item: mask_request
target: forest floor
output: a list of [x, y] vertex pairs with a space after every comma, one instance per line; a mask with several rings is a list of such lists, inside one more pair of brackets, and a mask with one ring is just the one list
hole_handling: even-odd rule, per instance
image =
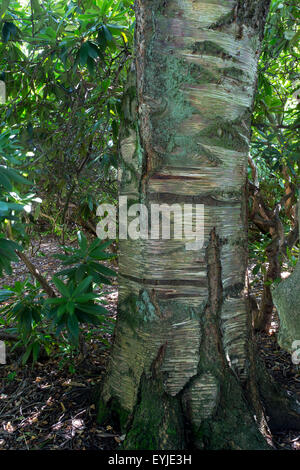
[[[94, 450], [114, 450], [118, 448], [123, 438], [110, 426], [103, 428], [96, 423], [95, 395], [105, 371], [110, 349], [101, 341], [104, 335], [106, 343], [111, 341], [111, 337], [107, 332], [103, 335], [99, 328], [89, 328], [85, 354], [79, 354], [70, 361], [65, 360], [66, 355], [61, 352], [49, 358], [43, 356], [33, 367], [29, 365], [22, 366], [16, 351], [11, 352], [11, 345], [7, 349], [7, 365], [0, 365], [0, 450], [57, 450], [61, 449]], [[279, 348], [276, 339], [277, 324], [275, 315], [271, 333], [257, 333], [256, 338], [260, 354], [268, 369], [277, 381], [288, 390], [295, 393], [300, 397], [300, 370], [292, 363], [290, 355]], [[58, 244], [54, 239], [44, 239], [39, 248], [39, 256], [31, 256], [31, 260], [43, 275], [50, 279], [61, 267], [59, 261], [51, 256], [59, 251]], [[276, 448], [284, 450], [300, 450], [300, 432], [286, 432], [273, 435], [273, 442]], [[28, 275], [26, 268], [21, 262], [14, 265], [14, 276], [7, 276], [0, 280], [0, 289], [5, 285], [11, 285], [17, 280], [24, 281]], [[116, 318], [117, 296], [117, 285], [113, 285], [106, 289], [107, 308], [111, 319]]]

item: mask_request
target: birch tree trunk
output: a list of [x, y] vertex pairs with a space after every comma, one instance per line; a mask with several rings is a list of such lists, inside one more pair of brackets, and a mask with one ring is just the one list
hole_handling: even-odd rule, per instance
[[186, 240], [127, 240], [120, 243], [120, 268], [119, 312], [111, 360], [101, 393], [99, 420], [103, 422], [109, 413], [116, 417], [126, 435], [124, 449], [229, 449], [258, 449], [268, 447], [262, 432], [267, 429], [255, 384], [251, 343], [251, 324], [247, 304], [247, 216], [246, 175], [250, 133], [250, 121], [257, 76], [257, 63], [269, 1], [259, 0], [136, 0], [136, 77], [128, 86], [124, 110], [126, 126], [121, 139], [122, 167], [120, 171], [121, 191], [132, 202], [150, 204], [204, 204], [204, 246], [198, 250], [186, 251]]

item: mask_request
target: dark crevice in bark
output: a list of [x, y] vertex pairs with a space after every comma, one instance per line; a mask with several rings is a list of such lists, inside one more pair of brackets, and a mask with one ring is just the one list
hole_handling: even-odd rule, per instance
[[205, 279], [200, 280], [190, 279], [143, 279], [136, 277], [124, 274], [122, 274], [122, 277], [145, 285], [154, 286], [166, 285], [183, 286], [183, 285], [190, 286], [207, 287], [207, 280]]
[[210, 359], [216, 356], [216, 351], [219, 351], [219, 363], [223, 370], [226, 363], [225, 357], [222, 353], [223, 349], [221, 338], [220, 319], [221, 311], [223, 300], [222, 269], [220, 257], [220, 240], [214, 227], [211, 232], [209, 245], [206, 250], [208, 286], [208, 304], [205, 317], [205, 326], [208, 326], [211, 331], [211, 341], [209, 341], [209, 346], [206, 353]]
[[[254, 420], [255, 409], [259, 411], [242, 386], [240, 379], [228, 365], [223, 346], [220, 321], [221, 311], [224, 294], [221, 278], [222, 268], [220, 258], [221, 242], [214, 228], [211, 233], [210, 242], [206, 251], [208, 269], [209, 291], [209, 298], [203, 319], [202, 328], [204, 332], [200, 350], [200, 359], [197, 377], [192, 378], [183, 392], [182, 397], [186, 417], [190, 417], [187, 432], [191, 439], [190, 446], [196, 449], [268, 449], [269, 446]], [[204, 416], [200, 424], [194, 414], [191, 390], [201, 376], [205, 377], [206, 383], [210, 379], [213, 386], [215, 379], [216, 389], [215, 402]], [[201, 412], [207, 408], [204, 401]]]
[[149, 203], [167, 203], [171, 204], [178, 203], [203, 204], [207, 206], [220, 207], [224, 206], [225, 207], [230, 207], [241, 204], [239, 200], [233, 201], [235, 200], [218, 200], [216, 192], [214, 194], [215, 197], [208, 195], [203, 196], [203, 195], [196, 196], [192, 195], [182, 195], [171, 193], [163, 192], [165, 193], [153, 193], [149, 192]]
[[245, 287], [244, 283], [238, 283], [233, 285], [232, 285], [224, 289], [224, 298], [229, 297], [235, 298], [239, 298], [243, 292], [243, 291]]
[[[98, 407], [97, 420], [100, 424], [104, 426], [114, 424], [114, 429], [120, 433], [124, 433], [130, 424], [132, 420], [132, 414], [128, 413], [128, 411], [123, 409], [116, 398], [112, 398], [105, 404], [101, 397], [101, 393], [100, 393], [95, 395], [95, 400]], [[101, 392], [101, 387], [99, 391]]]
[[262, 40], [264, 35], [264, 29], [267, 16], [269, 9], [270, 4], [270, 0], [238, 0], [237, 5], [237, 13], [236, 11], [237, 22], [242, 25], [246, 25], [251, 27], [259, 36], [260, 40]]
[[200, 42], [195, 42], [192, 47], [192, 53], [195, 54], [203, 54], [208, 53], [212, 56], [219, 57], [223, 59], [224, 60], [230, 60], [233, 62], [237, 62], [236, 58], [228, 54], [225, 49], [220, 46], [216, 45], [214, 42], [208, 41], [202, 41]]

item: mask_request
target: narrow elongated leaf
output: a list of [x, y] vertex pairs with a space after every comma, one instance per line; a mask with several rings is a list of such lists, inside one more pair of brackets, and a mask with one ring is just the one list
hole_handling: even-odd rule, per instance
[[58, 278], [54, 276], [52, 280], [59, 291], [62, 295], [68, 298], [70, 298], [71, 295], [69, 290], [65, 283]]
[[79, 329], [78, 320], [76, 316], [77, 315], [70, 315], [68, 318], [67, 322], [67, 326], [70, 333], [75, 343], [79, 342], [78, 341], [79, 333]]
[[97, 272], [106, 275], [104, 276], [114, 277], [118, 274], [113, 270], [109, 268], [98, 263], [92, 262], [91, 264], [92, 268], [96, 270]]
[[92, 276], [89, 276], [82, 281], [79, 284], [76, 288], [72, 295], [73, 298], [75, 298], [79, 295], [86, 291], [86, 290], [90, 285], [93, 279]]
[[98, 315], [99, 314], [107, 314], [107, 310], [103, 307], [99, 305], [84, 305], [80, 304], [75, 306], [80, 310], [84, 312]]
[[86, 303], [97, 298], [97, 295], [93, 293], [87, 293], [85, 294], [84, 294], [75, 298], [75, 302], [78, 303]]

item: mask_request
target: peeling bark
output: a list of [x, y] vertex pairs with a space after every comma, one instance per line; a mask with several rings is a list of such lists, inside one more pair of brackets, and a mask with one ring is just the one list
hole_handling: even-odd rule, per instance
[[181, 449], [185, 448], [238, 449], [259, 449], [268, 447], [264, 437], [267, 427], [255, 382], [251, 333], [251, 320], [247, 303], [246, 267], [247, 263], [247, 222], [246, 175], [250, 120], [255, 90], [259, 49], [268, 2], [248, 1], [251, 10], [245, 10], [243, 3], [232, 0], [174, 0], [164, 1], [136, 0], [136, 95], [131, 81], [125, 104], [126, 124], [121, 137], [120, 193], [133, 202], [181, 204], [188, 203], [204, 203], [205, 244], [200, 251], [185, 251], [186, 240], [121, 240], [120, 245], [119, 270], [119, 310], [114, 345], [107, 375], [102, 388], [98, 419], [103, 422], [109, 413], [118, 418], [120, 426], [126, 434], [124, 449]]

